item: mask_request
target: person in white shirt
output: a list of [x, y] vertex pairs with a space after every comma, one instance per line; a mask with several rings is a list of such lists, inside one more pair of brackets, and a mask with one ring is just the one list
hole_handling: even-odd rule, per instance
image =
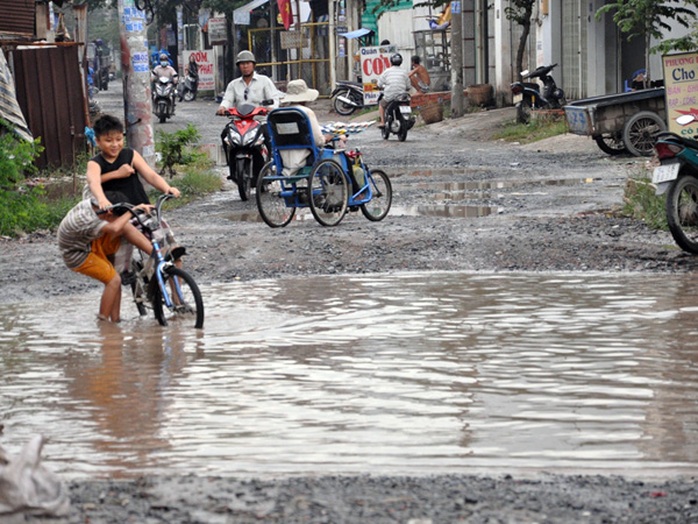
[[390, 57], [391, 67], [385, 70], [379, 77], [377, 83], [378, 87], [383, 90], [382, 96], [379, 102], [379, 112], [380, 122], [379, 127], [384, 127], [385, 123], [385, 109], [389, 103], [403, 93], [408, 93], [411, 86], [410, 78], [407, 72], [400, 67], [403, 61], [402, 57], [399, 53], [395, 53]]
[[[171, 79], [175, 86], [178, 84], [178, 72], [169, 64], [169, 60], [166, 54], [160, 54], [160, 63], [151, 71], [151, 79], [154, 83], [161, 77]], [[173, 110], [172, 114], [174, 115], [176, 94], [177, 90], [174, 88], [172, 96], [172, 106]]]
[[265, 100], [270, 100], [274, 102], [269, 108], [279, 107], [279, 101], [282, 95], [270, 78], [255, 71], [256, 59], [252, 52], [245, 50], [238, 53], [236, 63], [242, 76], [231, 81], [228, 85], [220, 105], [216, 112], [217, 115], [226, 115], [228, 109], [248, 103], [258, 106]]

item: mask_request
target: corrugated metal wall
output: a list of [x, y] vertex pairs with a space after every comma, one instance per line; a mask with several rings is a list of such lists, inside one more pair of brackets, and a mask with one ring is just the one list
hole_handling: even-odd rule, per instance
[[83, 91], [76, 46], [63, 46], [43, 48], [12, 50], [17, 99], [34, 137], [40, 137], [45, 150], [37, 162], [40, 168], [66, 166], [73, 166], [78, 155], [86, 150], [85, 130], [86, 122]]
[[0, 13], [3, 13], [0, 17], [0, 34], [5, 33], [15, 36], [22, 36], [31, 37], [35, 35], [35, 0], [0, 0]]

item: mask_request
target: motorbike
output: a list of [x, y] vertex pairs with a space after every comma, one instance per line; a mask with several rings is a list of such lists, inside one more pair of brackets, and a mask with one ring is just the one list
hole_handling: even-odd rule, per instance
[[152, 96], [153, 102], [153, 110], [158, 118], [160, 123], [164, 123], [167, 119], [172, 117], [174, 113], [174, 94], [175, 88], [174, 81], [170, 78], [163, 76], [157, 78], [154, 84]]
[[349, 116], [357, 110], [364, 107], [364, 94], [362, 84], [356, 82], [344, 81], [338, 81], [336, 86], [330, 95], [333, 100], [333, 106], [335, 111], [342, 116]]
[[264, 106], [273, 104], [273, 101], [266, 101], [260, 106], [248, 103], [243, 104], [237, 108], [229, 108], [228, 115], [231, 119], [225, 127], [221, 135], [224, 150], [229, 171], [228, 178], [237, 184], [239, 194], [242, 201], [249, 201], [251, 188], [257, 186], [257, 178], [263, 166], [269, 159], [270, 155], [265, 142], [264, 128], [266, 122], [260, 122], [259, 118], [268, 115], [268, 109]]
[[415, 122], [415, 117], [411, 109], [411, 96], [407, 93], [403, 93], [388, 103], [385, 109], [385, 125], [381, 130], [383, 138], [387, 140], [391, 134], [396, 134], [399, 141], [405, 141], [407, 136], [407, 132], [412, 128]]
[[182, 101], [190, 102], [196, 99], [198, 84], [198, 76], [188, 72], [185, 76], [184, 82], [180, 82], [180, 87], [179, 100]]
[[[652, 182], [656, 187], [656, 195], [666, 194], [666, 216], [671, 235], [682, 250], [698, 255], [698, 141], [675, 133], [664, 131], [657, 134], [657, 138], [654, 148], [660, 164], [653, 171]], [[697, 117], [689, 114], [680, 116], [676, 120], [682, 127], [695, 121]]]
[[517, 112], [517, 122], [527, 124], [530, 122], [531, 114], [531, 110], [544, 109], [559, 109], [567, 104], [564, 91], [556, 85], [554, 78], [550, 74], [558, 64], [547, 65], [549, 66], [541, 66], [530, 72], [527, 70], [521, 72], [521, 76], [523, 80], [528, 80], [539, 78], [543, 84], [543, 89], [541, 93], [539, 82], [515, 82], [511, 84], [511, 88]]

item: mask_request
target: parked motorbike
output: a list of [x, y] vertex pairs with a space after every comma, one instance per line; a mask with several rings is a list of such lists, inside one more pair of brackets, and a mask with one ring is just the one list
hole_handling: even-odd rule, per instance
[[[652, 182], [656, 187], [656, 195], [666, 194], [666, 215], [669, 228], [673, 238], [682, 250], [698, 255], [698, 141], [670, 132], [659, 132], [654, 148], [661, 165], [653, 170]], [[697, 120], [695, 115], [682, 115], [675, 120], [683, 127]]]
[[517, 122], [527, 124], [530, 122], [531, 114], [531, 110], [544, 109], [559, 109], [567, 104], [564, 91], [556, 85], [555, 81], [550, 73], [558, 65], [556, 64], [545, 66], [540, 66], [532, 72], [526, 70], [521, 73], [522, 79], [527, 80], [539, 78], [543, 84], [543, 91], [541, 92], [539, 82], [515, 82], [511, 84], [511, 88], [517, 112]]
[[174, 99], [175, 85], [172, 79], [161, 75], [154, 83], [152, 96], [153, 102], [153, 110], [158, 118], [160, 123], [164, 123], [167, 119], [172, 117], [174, 113]]
[[179, 83], [180, 87], [179, 100], [189, 102], [195, 100], [197, 94], [198, 84], [198, 75], [195, 75], [190, 72], [188, 72], [185, 76], [184, 82]]
[[362, 84], [356, 82], [344, 81], [338, 81], [336, 86], [330, 95], [333, 100], [334, 111], [343, 116], [349, 116], [357, 110], [364, 107], [364, 94]]
[[387, 140], [391, 134], [396, 134], [399, 141], [405, 141], [407, 136], [407, 132], [412, 128], [415, 122], [415, 117], [411, 109], [411, 96], [407, 93], [403, 93], [393, 100], [389, 102], [385, 110], [385, 125], [382, 129], [382, 137]]
[[221, 136], [229, 172], [228, 178], [236, 183], [241, 200], [245, 201], [249, 200], [252, 187], [256, 187], [258, 174], [270, 156], [265, 142], [264, 129], [266, 122], [260, 122], [259, 117], [267, 116], [268, 110], [264, 105], [272, 105], [274, 101], [265, 101], [262, 106], [246, 103], [237, 108], [228, 109], [228, 115], [231, 119], [225, 127]]

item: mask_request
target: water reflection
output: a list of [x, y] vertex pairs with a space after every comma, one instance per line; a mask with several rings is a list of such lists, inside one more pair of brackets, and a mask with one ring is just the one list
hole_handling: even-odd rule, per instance
[[525, 469], [617, 471], [691, 471], [698, 457], [698, 354], [696, 346], [696, 284], [690, 276], [424, 273], [413, 274], [302, 278], [215, 285], [204, 288], [207, 311], [206, 330], [196, 333], [157, 326], [154, 320], [125, 315], [126, 323], [114, 328], [65, 320], [89, 318], [95, 296], [72, 298], [75, 313], [57, 301], [47, 315], [33, 304], [0, 307], [0, 366], [6, 385], [0, 392], [7, 438], [21, 441], [35, 431], [49, 435], [52, 466], [66, 474], [132, 475], [157, 472], [213, 474], [408, 473]]

